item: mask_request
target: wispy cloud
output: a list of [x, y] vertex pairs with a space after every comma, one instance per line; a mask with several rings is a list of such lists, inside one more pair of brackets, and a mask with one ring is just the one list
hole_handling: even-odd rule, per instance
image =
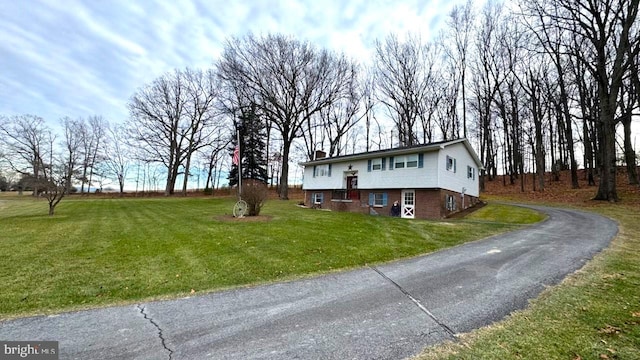
[[369, 59], [374, 41], [391, 33], [421, 32], [424, 38], [430, 36], [442, 14], [449, 11], [451, 4], [440, 0], [374, 1], [361, 0], [301, 1], [292, 0], [272, 1], [207, 1], [189, 0], [142, 2], [123, 0], [97, 1], [59, 1], [31, 0], [27, 2], [7, 1], [0, 5], [0, 75], [0, 114], [33, 113], [53, 122], [64, 116], [76, 117], [99, 114], [112, 121], [121, 121], [127, 118], [126, 104], [129, 98], [137, 89], [172, 69], [188, 67], [201, 68], [211, 66], [222, 50], [225, 40], [231, 36], [241, 36], [250, 31], [257, 34], [276, 32], [292, 35], [322, 47], [344, 52], [349, 56], [362, 60]]

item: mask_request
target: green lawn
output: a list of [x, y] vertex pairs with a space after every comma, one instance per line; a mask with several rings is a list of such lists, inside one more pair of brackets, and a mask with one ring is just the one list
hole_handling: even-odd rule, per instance
[[[48, 216], [46, 202], [25, 197], [0, 197], [0, 245], [3, 251], [0, 266], [0, 319], [162, 298], [172, 298], [237, 286], [277, 281], [418, 255], [512, 229], [521, 225], [504, 223], [499, 217], [485, 216], [485, 220], [438, 222], [321, 211], [300, 208], [292, 201], [269, 201], [261, 213], [269, 217], [269, 221], [230, 221], [222, 217], [231, 213], [233, 199], [199, 198], [152, 198], [104, 199], [70, 198], [60, 203], [53, 218]], [[537, 218], [530, 210], [516, 209], [523, 219]], [[491, 211], [490, 205], [482, 211]]]
[[449, 343], [427, 349], [417, 359], [425, 360], [430, 359], [558, 359], [576, 360], [597, 359], [640, 359], [640, 221], [638, 205], [612, 204], [599, 204], [590, 209], [619, 221], [620, 231], [612, 245], [599, 254], [582, 269], [569, 277], [559, 285], [546, 290], [534, 300], [529, 308], [515, 313], [503, 321], [488, 327], [461, 336], [456, 343]]

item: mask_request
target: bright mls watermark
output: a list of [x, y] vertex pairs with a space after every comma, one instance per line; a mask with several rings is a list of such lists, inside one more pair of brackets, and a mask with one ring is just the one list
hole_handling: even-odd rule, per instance
[[0, 360], [4, 360], [25, 359], [29, 360], [33, 359], [42, 360], [59, 360], [59, 345], [57, 341], [0, 341]]

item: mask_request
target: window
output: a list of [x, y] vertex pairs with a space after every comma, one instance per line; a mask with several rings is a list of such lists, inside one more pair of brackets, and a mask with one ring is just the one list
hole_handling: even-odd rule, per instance
[[456, 211], [456, 197], [452, 195], [446, 195], [446, 209], [449, 211]]
[[376, 158], [378, 159], [372, 159], [371, 166], [371, 170], [375, 171], [377, 170], [381, 170], [382, 168], [382, 159], [380, 158]]
[[409, 168], [417, 168], [418, 166], [418, 155], [416, 154], [412, 155], [410, 155], [406, 156], [406, 167]]
[[394, 167], [397, 168], [413, 168], [422, 167], [420, 166], [419, 165], [419, 158], [418, 154], [411, 154], [413, 155], [399, 156], [395, 157], [394, 160]]
[[326, 164], [324, 165], [320, 165], [314, 166], [314, 171], [313, 175], [314, 177], [331, 176], [331, 169], [330, 164]]
[[447, 171], [456, 172], [456, 159], [449, 156], [447, 156], [446, 159], [446, 169]]
[[[372, 159], [368, 160], [367, 170], [368, 172], [375, 171], [384, 171], [385, 169], [385, 158], [374, 158], [376, 159]], [[392, 164], [390, 164], [391, 168]]]
[[369, 193], [369, 205], [376, 207], [382, 207], [387, 206], [388, 198], [387, 193]]
[[471, 167], [472, 166], [467, 166], [467, 178], [473, 180], [475, 180], [475, 168]]
[[321, 193], [313, 193], [312, 198], [313, 204], [322, 204], [323, 202], [323, 196], [324, 194], [320, 192]]

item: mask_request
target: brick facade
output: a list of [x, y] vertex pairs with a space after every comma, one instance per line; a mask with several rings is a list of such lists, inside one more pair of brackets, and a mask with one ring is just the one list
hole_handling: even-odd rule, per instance
[[[313, 197], [315, 193], [323, 193], [323, 202], [317, 207], [334, 211], [351, 212], [382, 215], [389, 216], [391, 207], [394, 201], [398, 201], [402, 205], [402, 189], [374, 190], [359, 189], [360, 199], [348, 200], [332, 200], [333, 191], [329, 190], [311, 190], [305, 191], [305, 205], [309, 207], [316, 207], [313, 203]], [[445, 218], [463, 209], [462, 204], [461, 194], [455, 192], [439, 189], [415, 189], [415, 219], [440, 219]], [[387, 206], [368, 206], [368, 200], [370, 192], [387, 194]], [[480, 200], [476, 197], [465, 195], [464, 200], [464, 209], [473, 206]], [[454, 211], [447, 210], [447, 195], [454, 197], [456, 206]]]

